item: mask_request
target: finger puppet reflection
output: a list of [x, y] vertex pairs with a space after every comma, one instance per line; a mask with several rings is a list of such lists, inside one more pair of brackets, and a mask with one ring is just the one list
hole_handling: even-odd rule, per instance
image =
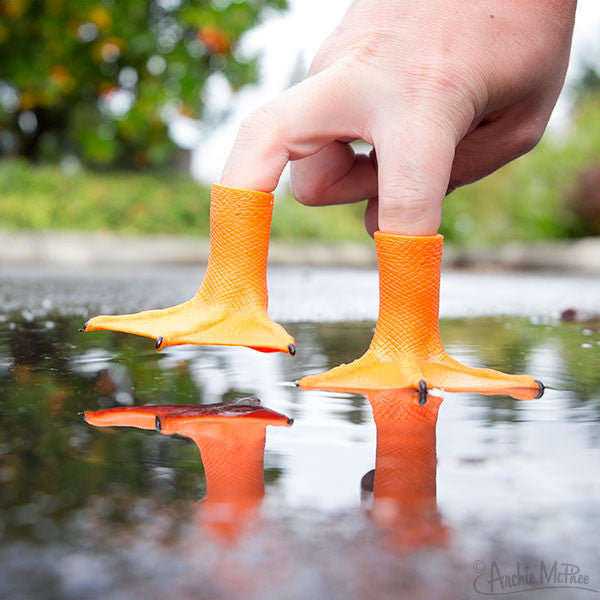
[[91, 425], [102, 427], [126, 426], [158, 431], [166, 436], [176, 434], [192, 439], [200, 451], [205, 471], [207, 492], [198, 515], [199, 525], [223, 541], [233, 541], [251, 525], [258, 513], [264, 494], [264, 452], [267, 426], [291, 426], [294, 421], [286, 416], [266, 408], [255, 398], [243, 398], [232, 402], [204, 405], [163, 405], [136, 407], [121, 407], [95, 411], [84, 411], [83, 418]]
[[393, 390], [384, 392], [373, 392], [367, 395], [372, 408], [377, 430], [376, 465], [375, 470], [368, 473], [362, 478], [361, 485], [363, 505], [370, 505], [369, 512], [376, 522], [389, 534], [392, 545], [398, 549], [410, 550], [426, 546], [440, 546], [446, 544], [448, 533], [437, 508], [436, 487], [436, 425], [441, 398], [428, 396], [425, 405], [419, 403], [419, 394], [413, 390]]

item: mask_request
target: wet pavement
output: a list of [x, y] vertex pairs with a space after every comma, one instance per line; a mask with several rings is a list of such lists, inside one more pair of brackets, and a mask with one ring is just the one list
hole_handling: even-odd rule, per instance
[[[540, 400], [520, 401], [504, 396], [435, 393], [422, 408], [406, 391], [372, 396], [298, 390], [293, 381], [360, 356], [371, 339], [377, 307], [376, 272], [355, 270], [273, 269], [270, 276], [271, 312], [297, 340], [297, 356], [258, 353], [244, 348], [178, 347], [155, 352], [152, 340], [108, 332], [78, 333], [86, 316], [169, 305], [192, 295], [202, 275], [194, 268], [70, 271], [7, 267], [0, 272], [0, 597], [12, 598], [237, 598], [473, 598], [522, 590], [517, 597], [593, 598], [600, 587], [600, 489], [598, 471], [600, 456], [600, 321], [561, 323], [557, 316], [569, 307], [592, 312], [600, 307], [600, 281], [562, 275], [449, 272], [442, 277], [441, 333], [448, 352], [465, 363], [531, 374], [545, 382], [548, 390]], [[255, 414], [249, 397], [258, 397], [262, 406], [294, 420], [292, 427], [243, 421], [239, 411]], [[118, 409], [110, 428], [85, 422], [78, 412]], [[225, 403], [227, 423], [209, 421], [196, 405]], [[131, 408], [151, 405], [150, 420], [131, 421]], [[170, 413], [164, 405], [190, 405]]]

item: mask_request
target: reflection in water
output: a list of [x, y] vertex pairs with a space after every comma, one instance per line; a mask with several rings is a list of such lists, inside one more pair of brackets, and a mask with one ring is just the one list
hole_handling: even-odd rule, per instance
[[367, 397], [372, 407], [377, 430], [376, 463], [375, 470], [366, 474], [361, 481], [363, 502], [371, 500], [370, 512], [376, 522], [388, 532], [395, 547], [408, 550], [431, 545], [442, 545], [447, 539], [447, 533], [437, 509], [436, 488], [436, 427], [439, 407], [443, 399], [429, 395], [425, 405], [419, 404], [419, 394], [416, 390], [405, 389], [368, 393]]
[[[156, 353], [144, 339], [118, 334], [78, 335], [80, 316], [0, 314], [0, 571], [1, 598], [151, 598], [169, 595], [175, 598], [326, 598], [330, 600], [370, 597], [383, 586], [394, 599], [412, 584], [413, 597], [467, 597], [472, 584], [474, 560], [486, 557], [513, 561], [524, 555], [575, 558], [585, 570], [597, 564], [600, 487], [598, 483], [600, 396], [600, 331], [597, 325], [516, 318], [442, 320], [442, 337], [451, 353], [465, 363], [490, 365], [502, 371], [536, 372], [550, 387], [543, 400], [530, 402], [468, 394], [454, 396], [441, 403], [439, 427], [434, 424], [439, 400], [429, 397], [425, 406], [398, 395], [364, 395], [301, 391], [290, 383], [307, 372], [317, 373], [364, 352], [372, 336], [373, 323], [295, 323], [289, 328], [298, 341], [297, 357], [266, 355], [245, 349], [180, 347]], [[217, 426], [197, 438], [209, 481], [207, 499], [202, 502], [206, 476], [190, 431], [176, 430], [187, 438], [154, 434], [131, 427], [113, 431], [90, 428], [76, 415], [80, 410], [125, 406], [138, 416], [151, 409], [132, 406], [182, 404], [201, 412], [206, 404], [257, 395], [268, 407], [297, 419], [293, 429], [271, 428], [263, 457], [264, 432], [253, 441], [230, 432], [219, 447]], [[358, 481], [372, 466], [377, 441], [377, 476], [372, 478], [369, 518], [358, 506]], [[218, 469], [222, 456], [238, 464], [238, 472]], [[156, 414], [147, 414], [141, 426], [155, 430]], [[162, 433], [175, 432], [161, 416]], [[239, 472], [252, 467], [254, 475], [243, 480]], [[32, 593], [10, 594], [9, 584]], [[449, 581], [466, 593], [452, 593]], [[441, 464], [435, 465], [435, 440]], [[255, 518], [264, 491], [260, 519]], [[217, 594], [226, 580], [230, 587]]]
[[[86, 422], [99, 427], [126, 426], [158, 431], [167, 435], [177, 434], [193, 440], [200, 451], [205, 472], [207, 491], [197, 518], [198, 529], [211, 532], [218, 540], [232, 542], [251, 526], [259, 522], [259, 511], [264, 495], [264, 453], [266, 426], [291, 426], [293, 419], [263, 407], [257, 398], [242, 398], [237, 400], [218, 404], [194, 406], [186, 405], [163, 405], [139, 407], [121, 407], [82, 413]], [[377, 431], [376, 468], [361, 480], [364, 503], [371, 494], [371, 516], [389, 534], [395, 547], [408, 550], [431, 545], [442, 545], [447, 537], [437, 509], [436, 492], [436, 424], [441, 398], [429, 396], [423, 406], [418, 391], [406, 389], [366, 394], [372, 408]]]
[[183, 405], [168, 405], [114, 408], [96, 411], [85, 411], [83, 417], [89, 424], [102, 427], [115, 426], [126, 426], [144, 429], [154, 429], [166, 435], [178, 434], [194, 441], [200, 451], [205, 471], [207, 491], [198, 520], [202, 529], [207, 528], [218, 540], [233, 541], [256, 519], [264, 494], [264, 451], [267, 426], [291, 426], [293, 421], [286, 416], [263, 407], [257, 398], [243, 398], [225, 403], [195, 406]]

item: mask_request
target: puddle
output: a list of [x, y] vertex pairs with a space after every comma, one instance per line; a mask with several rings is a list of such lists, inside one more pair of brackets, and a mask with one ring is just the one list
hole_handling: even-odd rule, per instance
[[[373, 321], [283, 322], [297, 342], [297, 356], [264, 354], [241, 348], [181, 347], [155, 352], [152, 340], [108, 332], [78, 333], [87, 304], [71, 312], [56, 309], [65, 288], [35, 277], [22, 283], [23, 304], [0, 314], [0, 597], [23, 598], [203, 598], [467, 598], [489, 593], [494, 564], [506, 576], [520, 569], [540, 575], [540, 562], [555, 580], [565, 561], [589, 576], [587, 588], [599, 590], [600, 458], [600, 331], [597, 324], [560, 323], [542, 310], [538, 317], [445, 318], [440, 327], [447, 351], [465, 363], [531, 374], [545, 382], [548, 390], [540, 400], [521, 401], [502, 396], [433, 393], [423, 408], [401, 394], [386, 399], [296, 389], [293, 382], [303, 375], [321, 371], [361, 355], [371, 340]], [[86, 423], [78, 413], [121, 407], [228, 403], [244, 397], [259, 397], [262, 405], [295, 421], [291, 427], [266, 426], [265, 451], [222, 450], [215, 470], [205, 472], [199, 450], [186, 428], [180, 435], [164, 428], [98, 427]], [[248, 498], [243, 473], [253, 473], [252, 510], [237, 512], [229, 497]], [[587, 597], [591, 592], [551, 587], [537, 594], [544, 598]], [[224, 490], [215, 514], [210, 491]]]

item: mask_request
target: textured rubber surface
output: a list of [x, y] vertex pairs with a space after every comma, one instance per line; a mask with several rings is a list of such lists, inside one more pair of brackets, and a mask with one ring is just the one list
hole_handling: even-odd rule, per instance
[[96, 411], [85, 411], [83, 416], [88, 424], [98, 426], [126, 426], [144, 429], [157, 429], [164, 435], [178, 434], [192, 439], [199, 448], [205, 472], [207, 491], [199, 518], [199, 527], [208, 527], [212, 534], [225, 541], [231, 541], [237, 538], [254, 518], [264, 495], [264, 459], [265, 431], [267, 426], [289, 426], [293, 421], [286, 416], [262, 407], [239, 404], [233, 406], [221, 403], [216, 405], [163, 405], [139, 407], [120, 407]]
[[157, 349], [167, 346], [187, 344], [245, 346], [264, 351], [279, 351], [289, 353], [295, 341], [282, 327], [271, 320], [267, 313], [268, 301], [266, 274], [273, 202], [273, 194], [243, 190], [213, 184], [211, 192], [210, 227], [210, 255], [206, 273], [200, 289], [191, 300], [169, 308], [116, 316], [98, 316], [87, 322], [83, 331], [110, 330], [130, 333], [157, 339]]
[[425, 405], [420, 405], [418, 391], [405, 389], [380, 392], [371, 392], [367, 396], [372, 407], [377, 431], [376, 460], [373, 484], [373, 504], [371, 513], [377, 522], [390, 532], [394, 546], [410, 549], [422, 546], [443, 545], [448, 539], [448, 529], [443, 525], [437, 508], [436, 485], [436, 427], [438, 411], [443, 399], [429, 395]]
[[299, 381], [299, 386], [306, 389], [322, 389], [342, 391], [362, 391], [405, 388], [419, 388], [423, 380], [428, 389], [435, 388], [453, 392], [472, 391], [487, 394], [505, 393], [520, 399], [534, 399], [540, 390], [535, 378], [525, 375], [509, 375], [495, 370], [469, 367], [451, 358], [444, 350], [439, 333], [439, 289], [443, 239], [441, 235], [426, 237], [409, 237], [375, 232], [375, 239], [379, 268], [380, 307], [376, 329], [368, 351], [359, 359], [347, 365], [342, 365], [320, 375], [306, 376]]

